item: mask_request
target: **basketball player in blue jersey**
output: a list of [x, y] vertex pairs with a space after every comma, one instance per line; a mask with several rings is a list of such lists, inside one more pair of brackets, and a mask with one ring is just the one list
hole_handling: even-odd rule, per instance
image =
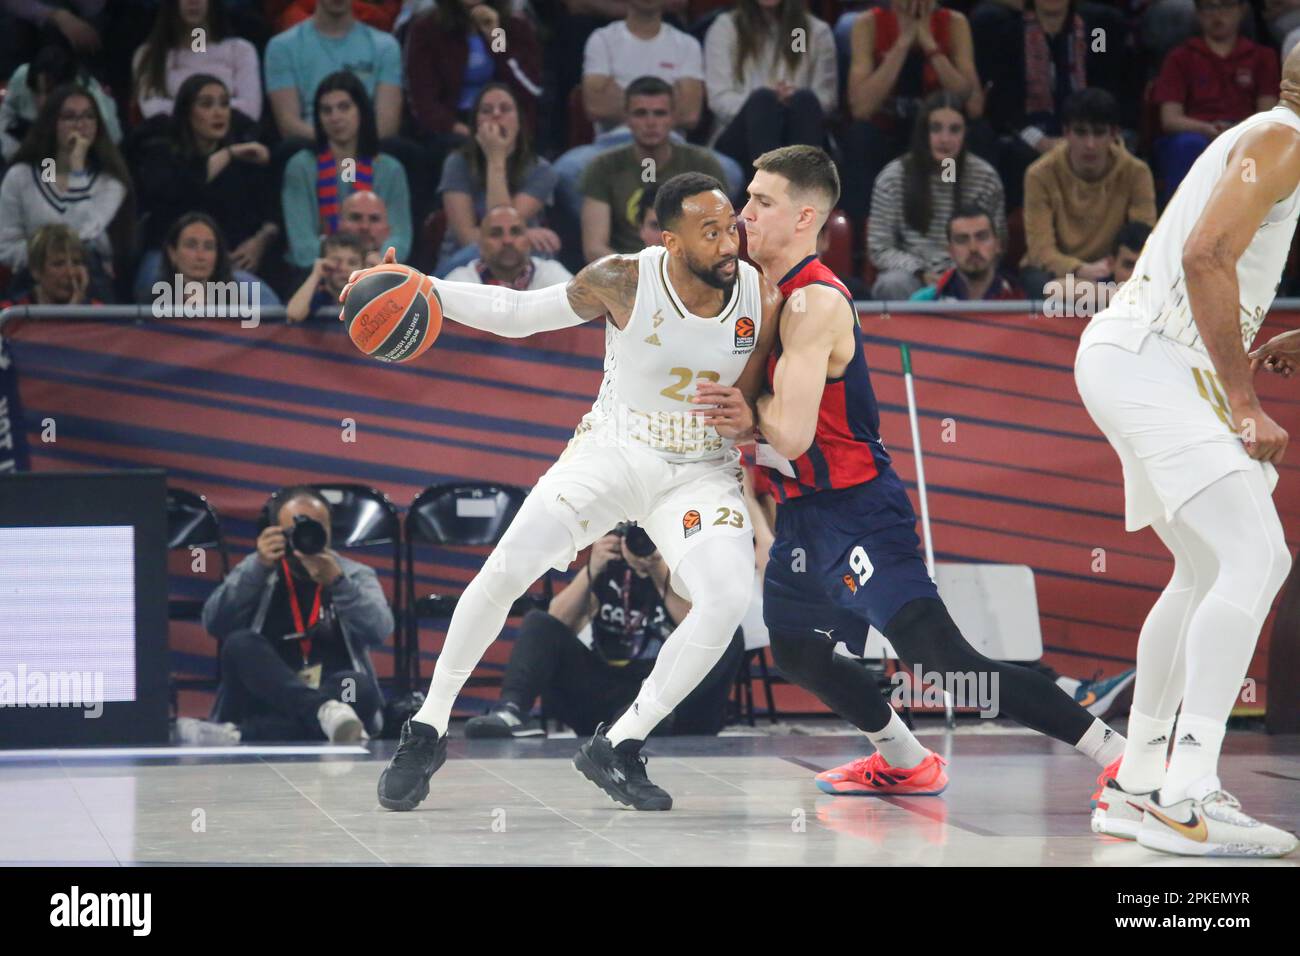
[[[595, 402], [557, 462], [538, 480], [496, 548], [457, 602], [423, 707], [403, 726], [397, 750], [378, 782], [379, 803], [389, 810], [412, 810], [428, 795], [430, 777], [446, 759], [448, 721], [459, 690], [505, 623], [511, 605], [549, 568], [566, 569], [579, 552], [620, 522], [637, 520], [651, 537], [670, 568], [669, 585], [692, 607], [667, 640], [632, 706], [610, 726], [601, 726], [575, 757], [576, 768], [617, 802], [642, 810], [670, 810], [672, 797], [648, 779], [640, 749], [646, 737], [707, 676], [728, 646], [751, 600], [754, 533], [748, 524], [734, 431], [703, 424], [690, 403], [697, 381], [734, 385], [755, 399], [762, 385], [764, 356], [774, 335], [781, 295], [751, 264], [739, 260], [736, 214], [721, 185], [706, 175], [687, 172], [659, 185], [655, 206], [664, 241], [635, 255], [602, 257], [566, 283], [533, 292], [434, 279], [446, 319], [513, 338], [602, 319], [606, 334], [605, 375]], [[354, 273], [340, 300], [366, 272]]]
[[816, 255], [818, 233], [839, 196], [838, 174], [828, 154], [815, 147], [799, 145], [776, 149], [758, 157], [743, 216], [750, 257], [786, 296], [767, 374], [768, 391], [751, 407], [739, 389], [703, 384], [696, 393], [706, 421], [734, 429], [754, 421], [759, 429], [758, 463], [768, 468], [778, 502], [775, 535], [763, 587], [764, 613], [775, 661], [782, 671], [864, 732], [877, 749], [872, 755], [818, 775], [818, 787], [831, 794], [922, 795], [938, 793], [948, 784], [941, 757], [917, 743], [865, 670], [833, 652], [836, 641], [861, 655], [869, 624], [884, 634], [905, 666], [957, 676], [978, 675], [977, 687], [997, 687], [999, 712], [1071, 745], [1105, 768], [1122, 754], [1123, 738], [1084, 710], [1042, 673], [983, 657], [967, 642], [947, 612], [919, 552], [913, 508], [879, 436], [879, 416], [851, 294]]

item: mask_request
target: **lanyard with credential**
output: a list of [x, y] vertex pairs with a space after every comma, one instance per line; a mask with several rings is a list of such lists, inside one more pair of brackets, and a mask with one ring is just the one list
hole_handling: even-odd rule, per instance
[[[320, 616], [321, 608], [322, 588], [319, 582], [316, 586], [315, 596], [308, 620], [304, 627], [302, 613], [296, 593], [296, 589], [287, 560], [282, 557], [282, 562], [294, 625], [297, 633], [305, 633], [307, 629], [316, 624]], [[304, 664], [308, 664], [312, 641], [308, 638], [302, 638], [301, 645]]]

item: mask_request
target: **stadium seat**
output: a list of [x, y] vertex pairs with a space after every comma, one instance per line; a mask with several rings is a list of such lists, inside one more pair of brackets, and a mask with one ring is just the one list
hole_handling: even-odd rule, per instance
[[862, 231], [863, 243], [862, 269], [861, 277], [866, 287], [868, 296], [877, 277], [878, 271], [871, 260], [869, 252], [869, 229], [870, 221], [869, 216], [864, 219]]
[[413, 255], [413, 265], [426, 273], [432, 273], [436, 265], [447, 228], [447, 218], [443, 209], [439, 208], [429, 213], [422, 224]]
[[[167, 546], [169, 551], [216, 548], [220, 561], [220, 581], [225, 579], [229, 571], [229, 553], [216, 510], [204, 496], [185, 489], [168, 487], [166, 500]], [[220, 656], [218, 643], [215, 677], [209, 678], [188, 678], [172, 677], [170, 683], [171, 698], [175, 706], [179, 690], [215, 690], [220, 680]], [[193, 598], [168, 598], [168, 621], [200, 621], [204, 601]]]
[[[418, 632], [420, 620], [449, 619], [455, 608], [457, 596], [431, 593], [416, 599], [415, 564], [415, 547], [421, 544], [444, 548], [492, 547], [503, 536], [527, 495], [527, 490], [514, 485], [467, 481], [434, 485], [423, 490], [413, 500], [405, 520], [405, 545], [407, 576], [405, 580], [406, 606], [410, 609], [405, 620], [406, 647], [400, 661], [408, 667], [412, 686], [421, 687]], [[541, 598], [526, 595], [516, 600], [510, 611], [511, 616], [522, 615], [533, 609], [546, 609], [553, 595], [552, 573], [549, 569], [544, 576]], [[471, 677], [466, 686], [481, 686], [485, 681]]]
[[831, 210], [824, 228], [828, 242], [828, 247], [822, 258], [826, 265], [838, 276], [848, 276], [852, 273], [853, 250], [852, 228], [845, 212], [839, 209]]
[[587, 115], [582, 95], [580, 83], [569, 92], [567, 114], [568, 119], [567, 132], [567, 148], [572, 148], [576, 146], [591, 143], [595, 137], [594, 127]]

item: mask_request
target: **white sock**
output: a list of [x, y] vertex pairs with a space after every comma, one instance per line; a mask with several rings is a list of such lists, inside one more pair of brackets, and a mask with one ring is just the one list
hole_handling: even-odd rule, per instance
[[1083, 736], [1074, 746], [1079, 752], [1093, 760], [1103, 767], [1107, 766], [1124, 753], [1125, 738], [1110, 728], [1100, 719], [1095, 719]]
[[1126, 792], [1135, 794], [1148, 793], [1161, 788], [1166, 776], [1165, 763], [1174, 726], [1174, 717], [1163, 720], [1151, 717], [1134, 708], [1129, 712], [1128, 737], [1117, 779], [1120, 785]]
[[889, 765], [901, 769], [908, 769], [918, 766], [929, 754], [929, 750], [920, 744], [896, 712], [891, 709], [891, 717], [886, 726], [877, 732], [864, 732]]
[[1174, 748], [1166, 778], [1160, 789], [1162, 804], [1169, 805], [1187, 797], [1191, 788], [1208, 777], [1216, 777], [1218, 760], [1225, 734], [1224, 722], [1184, 712], [1178, 719], [1174, 735]]

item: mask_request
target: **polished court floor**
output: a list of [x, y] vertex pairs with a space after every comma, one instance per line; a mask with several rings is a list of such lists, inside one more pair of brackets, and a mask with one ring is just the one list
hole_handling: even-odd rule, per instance
[[[813, 774], [859, 755], [859, 737], [838, 734], [665, 739], [648, 744], [650, 777], [674, 795], [675, 809], [666, 813], [639, 813], [619, 808], [571, 768], [578, 740], [495, 742], [454, 739], [426, 803], [412, 813], [388, 813], [375, 802], [376, 779], [394, 745], [387, 741], [356, 748], [311, 748], [190, 755], [163, 749], [158, 755], [0, 754], [0, 865], [259, 864], [406, 865], [907, 865], [1150, 866], [1227, 865], [1159, 855], [1130, 843], [1097, 837], [1088, 830], [1088, 803], [1096, 768], [1069, 748], [1030, 734], [984, 724], [975, 733], [920, 726], [919, 737], [950, 760], [951, 787], [939, 798], [851, 798], [823, 796], [812, 784]], [[1300, 828], [1300, 739], [1234, 731], [1225, 745], [1223, 781], [1258, 818], [1293, 831]], [[1250, 866], [1300, 866], [1295, 856]]]

